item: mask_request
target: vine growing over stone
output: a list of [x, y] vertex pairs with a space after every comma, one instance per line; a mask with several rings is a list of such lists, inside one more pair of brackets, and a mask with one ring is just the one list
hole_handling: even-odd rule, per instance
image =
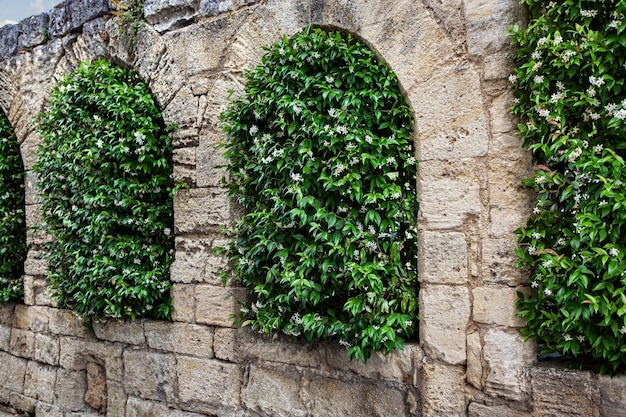
[[173, 256], [173, 214], [172, 197], [174, 189], [171, 142], [165, 125], [148, 87], [135, 73], [100, 60], [92, 63], [82, 63], [77, 70], [63, 78], [53, 90], [48, 111], [39, 117], [37, 130], [43, 140], [34, 170], [37, 174], [45, 228], [52, 238], [45, 246], [52, 292], [60, 307], [73, 309], [88, 321], [108, 317], [133, 320], [138, 317], [171, 318], [169, 269]]
[[222, 115], [227, 136], [225, 153], [231, 177], [228, 183], [230, 194], [245, 210], [245, 215], [235, 223], [233, 241], [224, 247], [234, 266], [234, 277], [249, 288], [250, 299], [242, 305], [239, 322], [263, 333], [279, 332], [312, 340], [331, 340], [347, 346], [349, 357], [366, 361], [373, 351], [389, 351], [399, 347], [414, 334], [417, 325], [418, 303], [416, 220], [418, 206], [416, 192], [416, 162], [411, 134], [411, 115], [398, 86], [397, 77], [369, 49], [350, 35], [308, 28], [292, 38], [287, 38], [267, 49], [261, 65], [245, 74], [245, 94], [234, 100]]
[[624, 158], [626, 154], [626, 92], [624, 88], [626, 57], [626, 4], [622, 1], [546, 1], [526, 0], [531, 19], [527, 28], [513, 27], [512, 35], [519, 48], [515, 56], [519, 66], [510, 79], [517, 90], [513, 113], [520, 115], [525, 123], [518, 125], [524, 146], [532, 151], [535, 167], [534, 178], [526, 180], [526, 185], [535, 189], [537, 198], [527, 225], [519, 230], [521, 266], [529, 267], [532, 272], [531, 285], [535, 291], [529, 295], [520, 295], [519, 312], [529, 326], [522, 331], [526, 337], [538, 340], [541, 353], [557, 353], [568, 358], [595, 363], [600, 371], [614, 373], [626, 366], [626, 240], [626, 193], [624, 187], [626, 172]]
[[19, 146], [17, 139], [7, 117], [4, 112], [0, 111], [0, 303], [18, 300], [23, 296], [23, 284], [22, 279], [24, 272], [24, 262], [27, 250], [26, 244], [25, 206], [24, 178], [25, 174]]

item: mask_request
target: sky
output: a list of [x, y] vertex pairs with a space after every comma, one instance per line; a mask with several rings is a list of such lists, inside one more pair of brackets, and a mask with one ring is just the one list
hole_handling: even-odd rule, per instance
[[62, 0], [0, 0], [0, 26], [10, 23], [16, 23], [28, 17], [49, 11], [57, 4], [62, 2]]

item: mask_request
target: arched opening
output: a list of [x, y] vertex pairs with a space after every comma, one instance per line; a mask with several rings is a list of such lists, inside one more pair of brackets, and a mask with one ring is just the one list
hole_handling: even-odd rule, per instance
[[348, 34], [309, 28], [268, 48], [260, 66], [248, 73], [244, 96], [234, 100], [223, 115], [227, 137], [225, 154], [231, 174], [230, 193], [247, 211], [236, 224], [234, 241], [225, 247], [234, 265], [234, 276], [249, 288], [250, 299], [242, 308], [241, 322], [266, 333], [277, 331], [311, 340], [332, 340], [348, 347], [350, 357], [365, 361], [373, 351], [391, 351], [413, 336], [417, 327], [417, 196], [415, 190], [416, 166], [411, 128], [411, 116], [394, 74], [371, 50]]
[[60, 306], [74, 310], [87, 320], [109, 317], [127, 319], [142, 317], [171, 319], [169, 268], [174, 252], [172, 192], [174, 188], [172, 172], [172, 150], [167, 128], [147, 86], [135, 72], [117, 67], [102, 59], [91, 63], [85, 62], [59, 82], [53, 91], [48, 111], [40, 117], [37, 129], [43, 140], [34, 170], [38, 175], [38, 187], [43, 199], [42, 214], [47, 231], [54, 238], [44, 246], [52, 292]]
[[5, 113], [0, 110], [0, 303], [4, 303], [19, 300], [23, 297], [24, 290], [23, 285], [24, 265], [27, 249], [26, 243], [25, 198], [24, 181], [25, 173], [18, 142], [12, 127]]

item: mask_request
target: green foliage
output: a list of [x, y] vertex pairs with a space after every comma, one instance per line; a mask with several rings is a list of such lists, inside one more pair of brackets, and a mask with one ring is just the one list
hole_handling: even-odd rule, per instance
[[252, 299], [242, 307], [240, 322], [267, 334], [275, 331], [312, 340], [334, 340], [349, 348], [349, 357], [365, 361], [373, 351], [392, 351], [413, 335], [417, 324], [417, 268], [416, 218], [418, 206], [416, 194], [416, 163], [411, 135], [411, 117], [395, 76], [369, 49], [349, 36], [309, 28], [291, 39], [286, 38], [267, 50], [260, 66], [246, 74], [245, 96], [234, 100], [222, 116], [227, 137], [225, 156], [231, 173], [230, 192], [247, 212], [236, 224], [234, 241], [225, 248], [233, 262], [235, 279], [249, 287]]
[[38, 186], [43, 197], [42, 211], [47, 230], [54, 238], [45, 246], [53, 294], [60, 306], [74, 310], [87, 320], [109, 317], [128, 319], [139, 317], [171, 318], [169, 270], [173, 255], [173, 218], [172, 195], [174, 187], [172, 172], [172, 149], [165, 125], [147, 86], [135, 73], [111, 65], [104, 60], [91, 63], [85, 63], [58, 83], [53, 92], [48, 112], [40, 116], [37, 130], [43, 139], [35, 169], [39, 177]]
[[138, 36], [143, 28], [144, 20], [144, 6], [145, 0], [111, 0], [113, 6], [119, 9], [111, 13], [120, 17], [123, 30], [122, 33], [131, 47], [135, 45]]
[[512, 28], [512, 37], [520, 45], [516, 56], [519, 66], [510, 78], [517, 90], [513, 112], [525, 119], [519, 128], [525, 147], [532, 151], [535, 164], [535, 176], [524, 183], [536, 190], [537, 197], [532, 216], [526, 227], [519, 230], [521, 266], [531, 267], [533, 294], [520, 297], [519, 313], [527, 322], [526, 337], [537, 339], [543, 353], [557, 352], [569, 358], [594, 361], [601, 372], [615, 373], [626, 365], [626, 263], [624, 259], [626, 252], [626, 172], [624, 160], [626, 153], [626, 91], [623, 86], [626, 75], [626, 2], [622, 1], [526, 1], [532, 18], [526, 29]]
[[27, 250], [26, 243], [25, 208], [24, 179], [25, 174], [18, 143], [12, 128], [5, 114], [0, 110], [0, 303], [5, 303], [14, 300], [19, 300], [23, 295], [23, 287], [22, 278], [24, 271], [24, 262]]

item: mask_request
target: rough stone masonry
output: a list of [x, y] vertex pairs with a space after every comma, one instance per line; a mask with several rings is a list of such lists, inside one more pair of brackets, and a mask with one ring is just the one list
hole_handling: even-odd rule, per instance
[[[171, 269], [175, 313], [173, 322], [149, 321], [96, 323], [93, 333], [85, 333], [78, 318], [69, 311], [57, 309], [47, 293], [46, 267], [37, 256], [47, 236], [29, 229], [24, 303], [0, 306], [0, 405], [38, 416], [226, 416], [257, 417], [411, 416], [444, 417], [618, 416], [626, 407], [626, 378], [612, 379], [536, 361], [536, 347], [522, 341], [518, 329], [524, 324], [515, 314], [516, 291], [526, 291], [527, 274], [515, 268], [515, 229], [525, 223], [533, 196], [518, 186], [530, 171], [530, 159], [515, 134], [516, 120], [507, 112], [513, 96], [506, 80], [512, 69], [507, 26], [524, 21], [524, 11], [515, 0], [145, 0], [145, 22], [135, 45], [125, 42], [108, 0], [68, 0], [46, 13], [0, 29], [0, 103], [17, 134], [26, 171], [27, 224], [33, 227], [40, 218], [32, 170], [39, 141], [32, 120], [43, 109], [56, 80], [76, 68], [81, 61], [103, 58], [136, 70], [150, 86], [167, 122], [179, 126], [174, 133], [174, 175], [192, 186], [175, 195], [176, 260]], [[218, 117], [231, 89], [241, 90], [241, 72], [260, 63], [263, 47], [310, 24], [350, 31], [369, 45], [396, 73], [415, 117], [414, 140], [420, 165], [417, 180], [420, 205], [420, 340], [389, 356], [375, 355], [366, 365], [349, 361], [340, 346], [312, 345], [280, 337], [268, 338], [232, 326], [228, 316], [236, 310], [235, 299], [246, 291], [231, 282], [225, 289], [214, 272], [227, 262], [210, 249], [224, 242], [217, 230], [237, 217], [221, 186]]]

